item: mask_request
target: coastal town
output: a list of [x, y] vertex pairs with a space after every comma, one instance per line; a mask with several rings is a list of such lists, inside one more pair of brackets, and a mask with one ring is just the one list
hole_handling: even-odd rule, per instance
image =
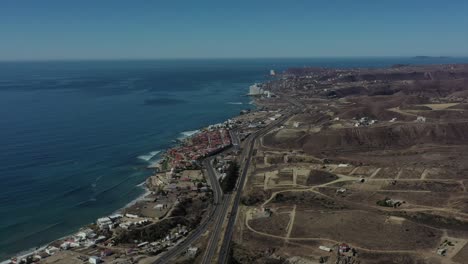
[[[14, 257], [6, 263], [16, 264], [23, 263], [150, 263], [156, 262], [161, 254], [176, 247], [183, 242], [194, 229], [209, 217], [209, 212], [215, 205], [213, 187], [229, 177], [238, 177], [234, 175], [228, 175], [229, 169], [234, 163], [238, 162], [239, 154], [238, 148], [241, 141], [260, 128], [264, 127], [281, 116], [277, 111], [260, 110], [253, 111], [249, 109], [241, 111], [239, 116], [219, 124], [215, 124], [201, 129], [166, 151], [159, 162], [147, 167], [155, 173], [144, 182], [146, 193], [129, 206], [111, 215], [102, 217], [74, 233], [35, 250], [31, 253], [20, 257]], [[209, 179], [206, 168], [202, 162], [209, 157], [216, 157], [214, 166], [215, 178]], [[183, 258], [193, 259], [201, 253], [198, 247], [190, 245], [183, 252]], [[271, 98], [271, 93], [260, 93], [250, 95]]]
[[468, 96], [466, 84], [468, 65], [435, 65], [425, 66], [395, 65], [389, 68], [362, 69], [291, 68], [280, 74], [272, 71], [270, 81], [250, 86], [248, 94], [254, 100], [256, 108], [242, 110], [237, 117], [204, 128], [170, 148], [161, 157], [161, 161], [147, 168], [153, 172], [145, 181], [146, 194], [131, 205], [111, 215], [102, 217], [95, 222], [24, 257], [12, 259], [9, 263], [112, 263], [119, 264], [204, 263], [320, 263], [339, 264], [386, 263], [463, 264], [468, 256], [466, 171], [466, 157], [459, 155], [467, 147], [466, 128]]

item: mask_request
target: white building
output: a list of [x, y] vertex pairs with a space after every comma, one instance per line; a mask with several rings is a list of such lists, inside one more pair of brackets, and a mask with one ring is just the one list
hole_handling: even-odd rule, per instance
[[192, 257], [196, 256], [197, 252], [198, 252], [198, 248], [196, 247], [189, 247], [187, 250], [188, 255]]
[[98, 219], [97, 220], [97, 225], [98, 225], [100, 229], [106, 228], [113, 223], [111, 219], [108, 217], [103, 217]]
[[324, 251], [330, 252], [333, 250], [331, 248], [324, 246], [319, 246], [319, 250], [320, 249]]
[[247, 95], [251, 95], [253, 96], [258, 95], [262, 95], [264, 92], [262, 88], [259, 84], [255, 83], [255, 84], [250, 86], [249, 89], [249, 94]]
[[50, 246], [46, 248], [45, 251], [48, 255], [52, 255], [58, 252], [59, 250], [58, 248], [53, 246]]
[[131, 218], [138, 218], [138, 215], [132, 214], [126, 213], [128, 214], [125, 214], [126, 217]]
[[418, 116], [416, 120], [416, 122], [425, 123], [426, 122], [426, 118], [422, 116]]
[[101, 261], [100, 257], [95, 256], [91, 256], [88, 261], [88, 262], [92, 264], [96, 264], [101, 263]]
[[121, 214], [112, 214], [114, 215], [110, 215], [109, 217], [112, 221], [116, 221], [123, 217], [123, 215]]

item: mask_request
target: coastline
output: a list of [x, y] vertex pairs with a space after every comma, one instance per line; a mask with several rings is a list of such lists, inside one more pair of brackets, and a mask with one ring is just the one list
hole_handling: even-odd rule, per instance
[[[53, 240], [45, 244], [32, 248], [21, 251], [16, 254], [8, 259], [4, 260], [0, 260], [0, 264], [8, 264], [10, 263], [10, 259], [14, 258], [21, 259], [34, 254], [34, 253], [45, 250], [51, 243], [62, 240], [66, 238], [71, 236], [74, 233], [82, 229], [91, 223], [88, 223], [78, 228], [78, 230], [74, 230], [69, 232], [68, 234], [61, 237]], [[143, 193], [128, 203], [124, 206], [118, 209], [111, 214], [114, 214], [119, 213], [127, 208], [128, 208], [140, 201], [142, 201], [145, 197], [151, 193], [147, 187], [145, 183], [146, 183], [146, 180], [141, 183], [137, 185], [136, 186], [136, 187], [140, 187], [143, 191]]]
[[[166, 149], [154, 151], [138, 156], [137, 158], [147, 163], [146, 169], [153, 170], [157, 169], [164, 160], [168, 154], [167, 153], [170, 149], [183, 144], [192, 137], [198, 134], [209, 127], [218, 124], [212, 124], [198, 129], [180, 132], [180, 136], [172, 140], [173, 144]], [[89, 225], [95, 223], [93, 222], [82, 225], [77, 230], [70, 230], [68, 234], [36, 247], [35, 247], [21, 251], [11, 256], [5, 260], [0, 260], [0, 264], [7, 264], [11, 263], [11, 259], [15, 258], [19, 260], [31, 256], [35, 255], [39, 252], [44, 250], [53, 243], [70, 237], [75, 233]], [[132, 200], [120, 208], [108, 215], [118, 214], [121, 213], [126, 209], [131, 207], [139, 202], [144, 201], [147, 196], [151, 194], [151, 192], [146, 184], [148, 179], [151, 175], [142, 182], [134, 187], [142, 188], [142, 193]], [[248, 105], [251, 112], [256, 109], [255, 99], [252, 99]], [[241, 114], [237, 114], [227, 118], [229, 119], [238, 117]], [[143, 157], [149, 157], [149, 155], [153, 155], [147, 159]], [[104, 217], [107, 215], [102, 215], [99, 217]]]

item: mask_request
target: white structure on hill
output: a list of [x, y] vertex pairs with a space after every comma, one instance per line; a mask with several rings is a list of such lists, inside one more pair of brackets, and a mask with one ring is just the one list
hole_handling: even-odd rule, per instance
[[415, 119], [416, 122], [425, 123], [426, 122], [426, 118], [422, 116], [418, 116], [416, 120]]
[[249, 95], [262, 95], [264, 92], [260, 84], [255, 83], [255, 84], [250, 86], [249, 89]]

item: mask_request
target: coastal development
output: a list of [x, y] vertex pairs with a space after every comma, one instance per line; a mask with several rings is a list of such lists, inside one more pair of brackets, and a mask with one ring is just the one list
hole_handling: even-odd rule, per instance
[[272, 80], [251, 86], [249, 92], [256, 104], [256, 110], [244, 110], [236, 117], [202, 129], [165, 152], [160, 162], [147, 168], [155, 172], [145, 182], [147, 193], [132, 205], [114, 214], [102, 217], [70, 236], [57, 240], [27, 256], [12, 259], [9, 263], [152, 263], [398, 263], [468, 263], [468, 199], [467, 186], [468, 160], [464, 153], [468, 148], [468, 65], [453, 64], [420, 66], [397, 65], [387, 68], [364, 69], [292, 68], [282, 73], [271, 70]]

